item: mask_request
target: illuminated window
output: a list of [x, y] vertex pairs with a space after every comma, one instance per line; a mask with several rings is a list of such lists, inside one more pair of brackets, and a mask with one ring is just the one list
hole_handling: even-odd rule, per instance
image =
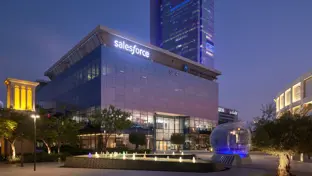
[[21, 88], [21, 110], [26, 110], [26, 89], [23, 85]]
[[28, 88], [27, 91], [27, 110], [33, 110], [32, 103], [32, 92], [31, 88]]
[[304, 83], [304, 97], [312, 97], [312, 75], [311, 77], [305, 80]]
[[19, 110], [20, 108], [20, 90], [19, 86], [15, 86], [14, 89], [14, 109]]
[[297, 83], [299, 84], [294, 85], [292, 90], [293, 90], [292, 94], [292, 98], [293, 102], [295, 102], [301, 100], [301, 83]]
[[285, 106], [286, 106], [290, 105], [291, 101], [291, 89], [287, 89], [289, 90], [286, 90], [285, 95]]
[[92, 67], [90, 66], [87, 70], [87, 80], [91, 80], [92, 78]]
[[279, 111], [280, 109], [280, 105], [279, 107], [280, 102], [278, 97], [276, 100], [276, 110]]
[[281, 94], [280, 97], [280, 109], [283, 109], [284, 107], [284, 105], [285, 101], [284, 103], [285, 98], [284, 100], [284, 94]]
[[99, 68], [99, 64], [96, 64], [95, 66], [95, 70], [96, 74], [95, 72], [97, 78], [98, 75], [99, 77], [99, 70], [100, 72]]
[[92, 78], [93, 80], [96, 76], [96, 64], [93, 64], [92, 67]]

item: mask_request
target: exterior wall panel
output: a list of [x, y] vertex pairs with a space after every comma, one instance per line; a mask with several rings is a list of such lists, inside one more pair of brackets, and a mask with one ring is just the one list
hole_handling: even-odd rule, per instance
[[217, 111], [218, 107], [218, 85], [216, 82], [207, 80], [196, 76], [167, 67], [138, 56], [132, 55], [116, 48], [102, 46], [102, 70], [107, 71], [102, 73], [101, 80], [101, 107], [104, 108], [111, 104], [126, 109], [134, 109], [149, 112], [165, 112], [213, 120], [217, 120], [218, 115]]

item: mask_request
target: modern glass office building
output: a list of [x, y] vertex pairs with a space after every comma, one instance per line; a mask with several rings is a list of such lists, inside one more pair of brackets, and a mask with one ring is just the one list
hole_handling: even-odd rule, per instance
[[151, 43], [156, 46], [157, 46], [201, 64], [209, 68], [214, 68], [214, 0], [150, 0], [150, 22], [151, 20], [150, 33]]
[[[151, 45], [141, 43], [133, 39], [124, 36], [115, 31], [99, 25], [49, 69], [44, 73], [51, 81], [42, 83], [37, 87], [36, 96], [36, 103], [46, 108], [52, 108], [60, 110], [65, 107], [69, 110], [76, 112], [75, 119], [82, 120], [97, 109], [103, 109], [111, 105], [115, 106], [131, 113], [131, 120], [136, 124], [133, 128], [139, 128], [149, 136], [147, 147], [159, 150], [168, 150], [172, 146], [169, 141], [172, 133], [181, 133], [185, 134], [197, 131], [208, 131], [216, 124], [218, 117], [218, 84], [216, 80], [220, 72], [216, 70], [207, 68], [198, 63]], [[126, 133], [118, 136], [119, 140], [109, 141], [109, 147], [118, 145], [113, 141], [120, 141], [124, 144], [128, 142]], [[82, 145], [86, 148], [91, 148], [97, 145], [86, 138]]]

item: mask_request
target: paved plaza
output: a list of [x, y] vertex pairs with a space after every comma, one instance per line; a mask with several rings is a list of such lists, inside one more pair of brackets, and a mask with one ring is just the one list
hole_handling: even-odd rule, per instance
[[[247, 165], [240, 167], [233, 167], [227, 171], [208, 173], [192, 173], [170, 172], [148, 171], [119, 170], [97, 169], [86, 169], [68, 168], [64, 168], [62, 163], [38, 163], [36, 172], [33, 171], [33, 164], [31, 163], [26, 164], [22, 169], [19, 164], [15, 165], [0, 163], [0, 176], [14, 176], [18, 175], [25, 176], [34, 176], [38, 175], [51, 176], [113, 176], [136, 176], [140, 175], [157, 176], [211, 176], [265, 176], [274, 175], [277, 165], [277, 158], [275, 157], [263, 154], [252, 154], [251, 157], [253, 161], [253, 164]], [[292, 164], [292, 169], [297, 176], [312, 176], [312, 163], [304, 163], [293, 161]], [[209, 159], [211, 156], [211, 154], [205, 153], [198, 154], [198, 156], [204, 159]]]

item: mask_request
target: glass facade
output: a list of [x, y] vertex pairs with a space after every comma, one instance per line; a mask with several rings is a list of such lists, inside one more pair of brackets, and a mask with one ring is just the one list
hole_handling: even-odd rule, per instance
[[214, 32], [214, 0], [151, 0], [151, 42], [155, 45], [199, 63], [205, 65], [206, 67], [213, 68], [214, 44], [213, 40]]
[[[150, 144], [147, 145], [158, 150], [166, 150], [175, 148], [170, 143], [170, 137], [172, 133], [181, 133], [185, 134], [211, 130], [217, 120], [218, 114], [217, 110], [218, 106], [218, 83], [214, 81], [201, 77], [199, 73], [195, 75], [169, 66], [155, 61], [156, 59], [163, 58], [171, 60], [170, 56], [137, 43], [109, 34], [102, 33], [98, 35], [103, 44], [90, 51], [80, 59], [68, 65], [66, 69], [52, 68], [46, 75], [53, 78], [50, 82], [43, 86], [39, 86], [36, 91], [37, 103], [50, 102], [54, 102], [55, 109], [68, 108], [75, 112], [74, 118], [79, 121], [95, 112], [96, 110], [103, 109], [111, 105], [131, 113], [130, 120], [134, 123], [133, 127], [124, 131], [122, 142], [127, 139], [127, 134], [133, 130], [142, 130], [147, 136], [151, 136]], [[140, 55], [131, 53], [125, 48], [117, 48], [113, 43], [117, 40], [122, 42], [139, 50], [145, 50], [150, 53], [150, 58], [146, 58]], [[96, 146], [94, 142], [88, 141], [90, 136], [83, 137], [85, 147], [94, 148]], [[69, 55], [75, 56], [76, 52], [80, 53], [80, 49], [89, 47], [79, 46], [79, 49]], [[115, 147], [118, 144], [108, 144]], [[164, 113], [169, 115], [159, 115]], [[93, 140], [96, 136], [91, 136]], [[112, 139], [112, 143], [116, 142]]]
[[[48, 108], [54, 108], [58, 111], [64, 111], [65, 108], [72, 111], [78, 111], [77, 117], [87, 114], [88, 108], [96, 107], [100, 107], [100, 78], [101, 50], [100, 46], [90, 53], [70, 67], [63, 72], [56, 76], [49, 82], [45, 85], [41, 86], [39, 85], [36, 90], [36, 98], [37, 104], [42, 106], [44, 105]], [[79, 111], [83, 111], [82, 115]]]

